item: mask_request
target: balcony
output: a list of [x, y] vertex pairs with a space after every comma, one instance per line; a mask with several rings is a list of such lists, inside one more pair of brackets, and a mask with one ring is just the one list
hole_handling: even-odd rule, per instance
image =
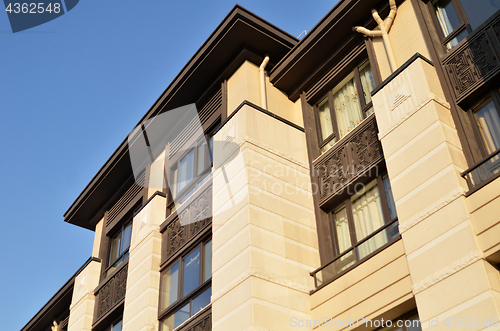
[[460, 175], [465, 178], [467, 182], [469, 190], [468, 194], [472, 193], [481, 187], [496, 179], [500, 174], [500, 149], [494, 152], [486, 158], [477, 164], [468, 169]]
[[331, 198], [342, 192], [349, 186], [368, 173], [384, 159], [380, 142], [378, 139], [378, 130], [375, 118], [375, 114], [371, 114], [349, 134], [313, 162], [314, 174], [317, 178], [317, 182], [319, 186], [320, 202], [320, 208], [329, 202]]
[[482, 93], [484, 89], [489, 89], [488, 85], [493, 82], [500, 72], [500, 60], [497, 55], [500, 50], [500, 19], [499, 15], [495, 15], [486, 22], [458, 45], [443, 58], [442, 63], [444, 69], [448, 80], [452, 87], [456, 101], [459, 104], [474, 98]]
[[115, 270], [95, 289], [94, 293], [96, 297], [96, 304], [94, 316], [95, 316], [93, 326], [97, 325], [118, 306], [124, 302], [126, 289], [128, 266], [128, 259]]

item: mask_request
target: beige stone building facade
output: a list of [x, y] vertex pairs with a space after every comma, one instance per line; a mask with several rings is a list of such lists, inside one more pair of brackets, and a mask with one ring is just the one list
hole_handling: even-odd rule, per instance
[[137, 124], [150, 147], [146, 133], [162, 115], [189, 104], [196, 104], [198, 129], [184, 121], [164, 134], [171, 137], [137, 173], [131, 163], [132, 146], [140, 141], [125, 139], [65, 214], [65, 221], [96, 232], [90, 258], [21, 331], [111, 331], [360, 330], [479, 330], [500, 329], [500, 79], [500, 3], [486, 0], [406, 0], [402, 1], [342, 0], [300, 41], [238, 5], [231, 11]]

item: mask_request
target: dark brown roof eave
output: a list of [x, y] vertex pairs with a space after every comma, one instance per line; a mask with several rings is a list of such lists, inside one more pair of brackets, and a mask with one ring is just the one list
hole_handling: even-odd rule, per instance
[[[212, 33], [141, 119], [138, 123], [139, 124], [160, 113], [196, 101], [197, 94], [191, 92], [196, 89], [190, 88], [188, 82], [193, 86], [196, 74], [206, 76], [206, 73], [199, 69], [211, 65], [215, 56], [214, 52], [221, 53], [224, 57], [242, 55], [241, 48], [250, 44], [249, 49], [255, 53], [262, 55], [269, 52], [272, 61], [277, 62], [284, 56], [298, 43], [298, 39], [280, 29], [237, 4]], [[107, 200], [120, 184], [132, 176], [132, 171], [128, 154], [127, 138], [120, 145], [92, 179], [64, 214], [64, 221], [89, 229], [93, 231]], [[261, 41], [251, 39], [246, 33], [229, 33], [234, 29], [246, 29], [252, 31], [258, 31], [257, 35]], [[214, 71], [222, 72], [224, 67], [234, 62], [234, 58], [221, 59], [217, 64], [218, 68], [210, 68]], [[211, 85], [207, 82], [205, 86], [197, 86], [199, 91], [207, 88]], [[221, 51], [233, 48], [232, 54]], [[223, 77], [215, 73], [211, 79]]]

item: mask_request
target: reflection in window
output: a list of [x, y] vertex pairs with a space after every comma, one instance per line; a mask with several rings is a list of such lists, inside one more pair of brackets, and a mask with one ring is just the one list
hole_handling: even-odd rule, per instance
[[194, 170], [194, 150], [191, 150], [179, 163], [177, 174], [177, 193], [183, 189], [193, 178]]
[[500, 8], [500, 2], [493, 0], [460, 0], [462, 6], [464, 10], [472, 30], [474, 30], [487, 20], [493, 13], [497, 12]]
[[165, 309], [177, 300], [178, 296], [179, 280], [179, 263], [174, 264], [167, 272], [162, 275], [162, 283], [161, 304], [161, 309]]
[[186, 321], [190, 316], [190, 303], [188, 303], [167, 318], [162, 322], [162, 331], [169, 331], [173, 330], [179, 326]]
[[109, 267], [106, 272], [106, 276], [110, 274], [114, 270], [128, 257], [128, 250], [130, 246], [131, 235], [132, 223], [130, 222], [121, 227], [122, 228], [109, 240], [111, 241], [110, 248], [110, 252], [108, 262]]
[[187, 256], [184, 258], [183, 265], [183, 296], [187, 295], [199, 285], [200, 285], [200, 247], [198, 247]]
[[457, 28], [461, 25], [461, 24], [455, 9], [451, 0], [434, 0], [433, 3], [438, 21], [445, 38], [450, 34]]
[[482, 138], [485, 145], [489, 154], [500, 148], [500, 118], [497, 110], [494, 103], [491, 98], [489, 98], [479, 105], [474, 111], [474, 116]]

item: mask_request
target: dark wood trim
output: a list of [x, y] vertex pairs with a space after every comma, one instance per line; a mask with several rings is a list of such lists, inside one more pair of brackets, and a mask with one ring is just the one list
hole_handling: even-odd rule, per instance
[[166, 198], [166, 193], [159, 191], [155, 191], [153, 195], [148, 199], [134, 212], [132, 217], [134, 218], [137, 214], [139, 214], [142, 209], [147, 206], [149, 202], [153, 200], [156, 196], [160, 196]]
[[300, 131], [305, 132], [304, 128], [281, 117], [280, 116], [273, 113], [256, 105], [249, 101], [245, 100], [216, 128], [214, 130], [212, 134], [213, 135], [215, 135], [233, 116], [241, 109], [245, 106], [249, 106], [259, 111], [280, 121]]
[[[218, 79], [227, 79], [220, 75], [241, 56], [251, 57], [248, 52], [242, 53], [245, 48], [261, 56], [266, 52], [276, 61], [282, 57], [298, 43], [298, 39], [280, 29], [237, 4], [217, 27], [150, 108], [137, 124], [141, 124], [160, 113], [194, 102]], [[124, 139], [120, 145], [84, 189], [64, 214], [65, 221], [93, 230], [97, 222], [104, 213], [100, 205], [104, 197], [111, 196], [127, 175], [132, 173], [129, 157], [128, 146], [128, 139]], [[221, 81], [215, 82], [218, 87]], [[239, 38], [233, 37], [239, 34]]]
[[372, 97], [382, 89], [388, 84], [396, 77], [413, 63], [415, 60], [420, 59], [426, 62], [432, 66], [434, 66], [433, 62], [424, 56], [417, 52], [409, 59], [402, 65], [397, 69], [371, 92]]
[[176, 259], [178, 259], [182, 255], [189, 249], [210, 238], [211, 234], [212, 226], [211, 222], [204, 227], [201, 231], [194, 236], [188, 240], [181, 246], [179, 248], [173, 255], [161, 262], [160, 267], [160, 272], [162, 272], [172, 265]]
[[446, 99], [450, 105], [451, 114], [456, 127], [461, 145], [468, 164], [473, 164], [481, 159], [479, 151], [479, 147], [475, 139], [467, 139], [473, 135], [471, 124], [464, 111], [455, 104], [454, 99], [454, 93], [441, 64], [441, 60], [446, 54], [443, 46], [441, 42], [441, 36], [439, 35], [440, 27], [435, 25], [433, 22], [432, 14], [427, 4], [419, 0], [410, 0], [415, 12], [416, 16], [430, 55], [432, 62], [436, 64], [435, 68]]
[[[331, 279], [312, 290], [308, 293], [311, 295], [315, 293], [333, 282], [346, 274], [354, 269], [358, 266], [392, 245], [401, 239], [401, 234], [399, 236], [391, 240], [387, 243], [368, 255], [362, 259], [357, 261], [356, 263], [340, 273]], [[322, 267], [312, 272], [311, 273], [311, 277], [322, 268], [326, 265], [323, 265]], [[371, 238], [371, 235], [361, 241], [361, 245], [367, 238], [367, 240]], [[353, 249], [344, 251], [345, 255]], [[390, 224], [384, 226], [386, 229]]]
[[101, 262], [101, 260], [95, 257], [89, 257], [83, 264], [43, 306], [21, 329], [21, 331], [27, 331], [37, 329], [43, 329], [47, 324], [51, 324], [53, 319], [51, 316], [59, 314], [61, 309], [69, 308], [71, 302], [75, 278], [92, 262]]
[[369, 61], [370, 61], [370, 64], [376, 85], [377, 85], [381, 84], [382, 80], [382, 78], [378, 64], [376, 53], [374, 49], [373, 42], [371, 38], [365, 38], [365, 43]]
[[[333, 235], [333, 231], [329, 216], [319, 208], [319, 196], [317, 193], [320, 187], [316, 176], [311, 176], [311, 185], [312, 183], [314, 209], [317, 229], [318, 242], [320, 254], [321, 263], [325, 263], [333, 258], [334, 254], [332, 248], [334, 244]], [[302, 92], [300, 97], [301, 99], [301, 104], [307, 149], [310, 168], [312, 172], [314, 172], [312, 164], [315, 159], [319, 156], [318, 133], [317, 124], [314, 109], [307, 101], [305, 92]]]

